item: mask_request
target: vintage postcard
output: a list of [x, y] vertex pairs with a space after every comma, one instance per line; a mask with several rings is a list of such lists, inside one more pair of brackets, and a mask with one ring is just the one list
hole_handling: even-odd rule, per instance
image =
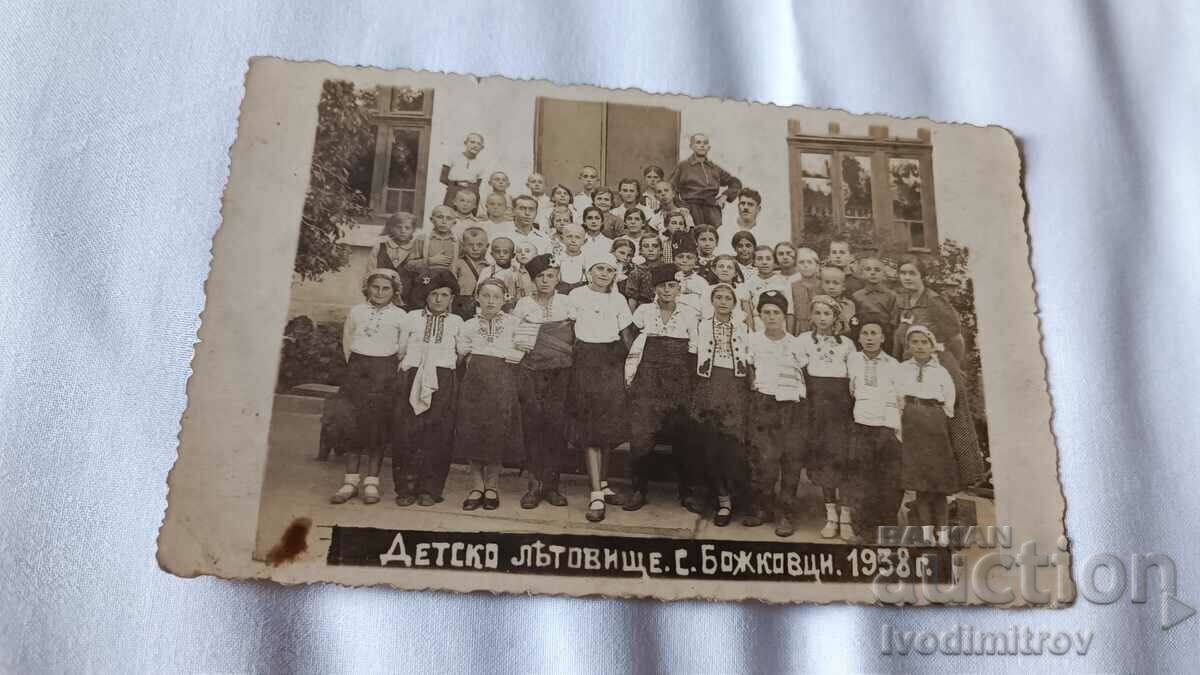
[[176, 574], [460, 591], [784, 602], [1067, 604], [1072, 600], [1069, 554], [1025, 226], [1019, 148], [1007, 130], [845, 112], [506, 79], [349, 67], [261, 58], [250, 63], [226, 189], [158, 554], [162, 568]]

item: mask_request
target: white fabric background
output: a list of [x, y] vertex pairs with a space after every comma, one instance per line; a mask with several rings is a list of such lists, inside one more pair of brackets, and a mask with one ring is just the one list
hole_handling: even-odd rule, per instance
[[[890, 113], [1010, 127], [1023, 142], [1032, 250], [1068, 513], [1077, 560], [1095, 553], [1165, 552], [1179, 564], [1181, 599], [1200, 606], [1200, 548], [1196, 544], [1199, 424], [1196, 403], [1200, 233], [1198, 193], [1200, 14], [1192, 3], [1088, 2], [825, 3], [561, 2], [459, 3], [342, 1], [329, 3], [3, 2], [0, 6], [0, 526], [0, 671], [228, 671], [683, 672], [1055, 668], [1065, 671], [1193, 670], [1200, 641], [1200, 616], [1164, 634], [1157, 625], [1158, 602], [1019, 612], [636, 602], [439, 594], [176, 579], [158, 570], [153, 558], [209, 259], [248, 57], [259, 55], [521, 77]], [[1088, 657], [880, 657], [880, 627], [947, 631], [960, 621], [988, 631], [1012, 626], [1097, 632]]]

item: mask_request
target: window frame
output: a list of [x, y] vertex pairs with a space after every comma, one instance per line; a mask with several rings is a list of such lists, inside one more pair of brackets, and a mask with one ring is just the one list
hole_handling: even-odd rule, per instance
[[[932, 149], [927, 133], [920, 131], [917, 139], [886, 138], [886, 129], [872, 128], [873, 136], [855, 137], [833, 135], [821, 136], [800, 133], [795, 120], [789, 122], [788, 149], [793, 241], [804, 242], [805, 220], [800, 154], [829, 154], [833, 218], [840, 228], [846, 225], [842, 195], [843, 182], [841, 160], [844, 155], [869, 157], [871, 170], [872, 208], [876, 242], [881, 251], [896, 253], [925, 253], [935, 251], [939, 242], [933, 190]], [[893, 159], [917, 159], [921, 175], [921, 201], [924, 229], [924, 246], [914, 246], [908, 222], [894, 219], [892, 205], [893, 197], [888, 160]]]
[[411, 111], [390, 111], [392, 98], [397, 87], [381, 87], [377, 88], [377, 108], [372, 115], [372, 123], [377, 126], [375, 144], [375, 161], [372, 173], [370, 205], [374, 220], [381, 223], [394, 213], [385, 210], [387, 193], [387, 183], [396, 129], [405, 129], [418, 132], [418, 153], [414, 192], [413, 212], [419, 223], [424, 221], [425, 199], [426, 194], [434, 93], [433, 89], [422, 89], [423, 97], [421, 110]]

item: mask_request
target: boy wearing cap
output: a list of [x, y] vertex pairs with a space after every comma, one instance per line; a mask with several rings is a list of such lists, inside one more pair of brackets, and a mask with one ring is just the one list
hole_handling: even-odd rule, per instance
[[[403, 323], [400, 357], [401, 381], [400, 395], [396, 408], [393, 448], [393, 475], [397, 492], [396, 503], [406, 507], [416, 502], [423, 506], [431, 506], [443, 500], [442, 495], [450, 464], [455, 415], [456, 391], [457, 339], [465, 322], [449, 311], [452, 301], [459, 291], [457, 280], [447, 269], [429, 269], [414, 276], [414, 298], [422, 308], [408, 312]], [[414, 455], [420, 458], [419, 466], [413, 466]]]
[[689, 232], [677, 232], [671, 236], [671, 246], [673, 253], [673, 261], [677, 266], [679, 274], [679, 302], [694, 309], [699, 317], [711, 314], [710, 287], [708, 282], [697, 272], [698, 252], [696, 241]]
[[560, 278], [559, 269], [552, 254], [543, 254], [530, 259], [525, 266], [535, 286], [534, 294], [519, 299], [512, 313], [520, 320], [516, 348], [527, 353], [520, 363], [518, 389], [522, 420], [522, 428], [530, 475], [527, 493], [520, 500], [521, 508], [534, 509], [544, 500], [554, 506], [566, 506], [567, 501], [559, 491], [559, 477], [566, 449], [565, 422], [565, 405], [570, 380], [574, 334], [572, 321], [574, 316], [568, 297], [556, 291]]
[[343, 484], [331, 498], [333, 504], [342, 504], [358, 494], [364, 453], [368, 454], [367, 476], [361, 479], [363, 503], [372, 504], [379, 502], [379, 475], [382, 467], [383, 449], [395, 385], [398, 359], [397, 354], [402, 347], [405, 312], [394, 304], [394, 299], [400, 294], [402, 286], [399, 274], [391, 268], [376, 268], [364, 278], [362, 291], [367, 302], [352, 307], [344, 324], [343, 352], [348, 368], [338, 395], [353, 409], [356, 432], [350, 451], [345, 453], [346, 471]]
[[[776, 535], [785, 538], [795, 533], [792, 521], [795, 497], [805, 449], [808, 426], [807, 395], [803, 370], [807, 363], [806, 353], [798, 337], [789, 335], [786, 329], [786, 318], [790, 309], [785, 295], [777, 290], [768, 290], [760, 296], [756, 308], [764, 329], [750, 334], [749, 351], [754, 370], [749, 415], [750, 464], [754, 509], [742, 522], [749, 527], [761, 525], [775, 511]], [[774, 490], [777, 481], [781, 487], [777, 496]]]
[[630, 387], [630, 424], [631, 430], [629, 464], [632, 490], [622, 509], [635, 512], [646, 503], [650, 468], [649, 460], [657, 439], [666, 440], [671, 446], [679, 473], [681, 496], [690, 497], [689, 487], [697, 482], [693, 473], [699, 462], [687, 461], [683, 444], [687, 440], [690, 418], [688, 412], [691, 394], [691, 374], [695, 367], [696, 334], [700, 316], [698, 311], [677, 301], [681, 285], [677, 277], [679, 270], [674, 263], [666, 263], [654, 269], [652, 278], [656, 295], [655, 302], [638, 307], [633, 314], [633, 323], [641, 332], [630, 351], [626, 363], [626, 382]]

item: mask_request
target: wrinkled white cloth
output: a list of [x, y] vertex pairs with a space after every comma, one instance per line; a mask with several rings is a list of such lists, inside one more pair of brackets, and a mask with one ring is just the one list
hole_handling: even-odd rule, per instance
[[[154, 558], [196, 333], [248, 58], [258, 55], [528, 78], [838, 108], [1010, 127], [1022, 142], [1032, 255], [1073, 556], [1165, 552], [1177, 561], [1180, 599], [1200, 606], [1200, 552], [1192, 532], [1200, 507], [1200, 422], [1191, 393], [1200, 377], [1198, 303], [1200, 99], [1200, 19], [1190, 3], [1090, 2], [755, 2], [389, 2], [5, 2], [0, 60], [0, 431], [0, 672], [593, 672], [978, 671], [1191, 671], [1200, 648], [1200, 617], [1164, 633], [1158, 626], [1158, 601], [1028, 612], [903, 610], [846, 606], [810, 607], [467, 595], [181, 579], [160, 572]], [[1095, 631], [1088, 657], [880, 656], [882, 626], [899, 630], [1008, 629]], [[434, 162], [460, 149], [461, 128], [451, 146], [430, 149]], [[764, 210], [760, 220], [789, 218], [785, 209]], [[718, 159], [733, 138], [712, 138]]]

